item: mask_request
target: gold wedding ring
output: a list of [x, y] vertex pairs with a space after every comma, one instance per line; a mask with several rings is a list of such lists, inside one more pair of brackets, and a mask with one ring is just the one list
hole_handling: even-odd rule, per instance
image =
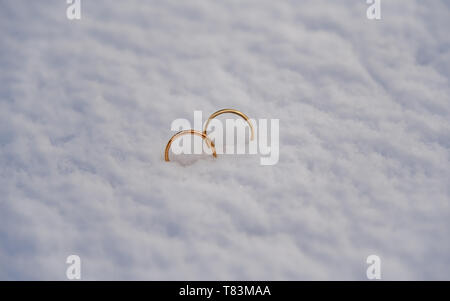
[[165, 161], [170, 161], [169, 158], [169, 153], [170, 147], [173, 141], [178, 138], [185, 135], [194, 135], [202, 137], [202, 139], [206, 141], [207, 145], [211, 148], [213, 153], [213, 157], [217, 157], [216, 150], [213, 142], [209, 139], [205, 133], [202, 133], [198, 131], [192, 130], [184, 130], [175, 134], [169, 141], [166, 146], [165, 151]]
[[237, 110], [233, 109], [222, 109], [212, 114], [208, 119], [205, 125], [203, 132], [204, 135], [207, 135], [207, 129], [209, 124], [211, 120], [218, 116], [222, 114], [229, 113], [235, 114], [241, 117], [247, 122], [250, 127], [251, 131], [251, 136], [250, 140], [253, 140], [254, 138], [254, 129], [252, 124], [249, 118], [243, 113]]

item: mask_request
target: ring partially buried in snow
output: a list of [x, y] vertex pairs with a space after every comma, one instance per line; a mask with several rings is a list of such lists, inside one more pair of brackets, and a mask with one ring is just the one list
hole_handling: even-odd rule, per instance
[[218, 157], [217, 156], [214, 144], [207, 136], [207, 135], [198, 131], [192, 130], [184, 130], [175, 134], [169, 141], [166, 146], [165, 151], [165, 161], [169, 162], [170, 161], [169, 157], [169, 153], [170, 147], [173, 141], [178, 138], [185, 135], [196, 135], [202, 137], [206, 142], [208, 146], [212, 149], [213, 155], [214, 157]]
[[250, 140], [253, 140], [254, 138], [254, 129], [252, 124], [249, 118], [243, 113], [237, 110], [233, 109], [222, 109], [212, 114], [208, 119], [205, 125], [203, 132], [206, 136], [208, 126], [211, 120], [218, 116], [222, 114], [229, 113], [231, 113], [239, 116], [243, 118], [248, 124], [250, 128], [251, 132], [251, 136]]

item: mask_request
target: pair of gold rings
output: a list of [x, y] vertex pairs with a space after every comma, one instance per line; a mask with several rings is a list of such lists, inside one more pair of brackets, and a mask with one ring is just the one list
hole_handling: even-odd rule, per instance
[[216, 151], [214, 143], [207, 135], [207, 129], [209, 124], [211, 120], [218, 116], [222, 114], [229, 113], [235, 114], [241, 117], [249, 124], [251, 131], [251, 140], [255, 139], [254, 138], [254, 129], [252, 124], [249, 118], [243, 113], [237, 110], [233, 109], [223, 109], [214, 113], [210, 116], [205, 124], [203, 132], [200, 132], [192, 129], [190, 130], [184, 130], [179, 132], [172, 136], [172, 137], [168, 142], [165, 149], [165, 161], [169, 162], [169, 152], [172, 142], [176, 139], [182, 136], [187, 135], [195, 135], [200, 137], [207, 142], [208, 147], [212, 149], [213, 157], [217, 157]]

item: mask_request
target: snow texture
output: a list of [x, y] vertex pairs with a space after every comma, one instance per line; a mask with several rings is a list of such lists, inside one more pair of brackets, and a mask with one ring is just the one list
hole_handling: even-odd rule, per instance
[[[67, 255], [81, 256], [83, 280], [365, 280], [368, 255], [375, 254], [381, 258], [383, 280], [450, 280], [450, 35], [450, 1], [382, 0], [382, 20], [368, 21], [366, 0], [341, 1], [321, 0], [298, 1], [248, 0], [129, 1], [82, 0], [82, 20], [68, 21], [66, 0], [0, 0], [0, 280], [65, 280]], [[175, 118], [193, 119], [193, 110], [201, 110], [205, 116], [222, 108], [237, 108], [253, 118], [278, 118], [280, 122], [280, 161], [274, 166], [260, 166], [258, 156], [174, 156], [171, 163], [164, 162], [164, 146], [173, 134], [169, 126]]]

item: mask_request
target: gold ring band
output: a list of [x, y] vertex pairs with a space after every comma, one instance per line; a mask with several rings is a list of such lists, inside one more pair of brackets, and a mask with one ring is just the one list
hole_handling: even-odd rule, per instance
[[192, 130], [184, 130], [177, 133], [173, 136], [172, 137], [167, 144], [165, 150], [165, 161], [170, 161], [169, 158], [169, 153], [170, 147], [172, 143], [175, 139], [184, 135], [194, 135], [202, 137], [206, 142], [209, 148], [210, 147], [211, 148], [213, 153], [213, 157], [217, 157], [216, 150], [214, 144], [207, 136], [207, 135], [198, 131]]
[[250, 127], [251, 131], [251, 136], [250, 140], [253, 140], [254, 138], [254, 129], [252, 124], [251, 123], [249, 118], [243, 113], [237, 110], [233, 109], [222, 109], [212, 114], [208, 119], [205, 125], [203, 133], [205, 135], [207, 135], [207, 129], [210, 122], [213, 119], [219, 115], [227, 113], [230, 113], [235, 114], [241, 117], [247, 122]]

